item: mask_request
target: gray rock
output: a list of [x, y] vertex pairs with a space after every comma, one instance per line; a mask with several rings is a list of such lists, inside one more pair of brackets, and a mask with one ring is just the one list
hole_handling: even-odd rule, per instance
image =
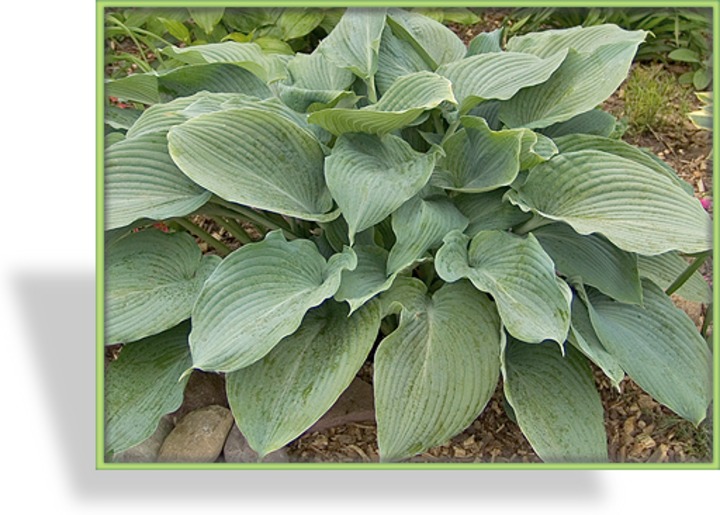
[[223, 446], [233, 423], [233, 418], [230, 410], [222, 406], [212, 405], [192, 411], [182, 418], [165, 440], [160, 450], [158, 457], [158, 462], [214, 462], [223, 450]]
[[113, 462], [134, 463], [147, 463], [156, 461], [163, 442], [174, 427], [170, 416], [165, 415], [160, 421], [157, 429], [148, 439], [135, 446], [114, 455]]
[[373, 388], [370, 384], [356, 377], [348, 388], [343, 393], [327, 413], [305, 432], [309, 433], [324, 430], [333, 427], [341, 426], [353, 422], [364, 422], [373, 421], [375, 417], [374, 408]]
[[[223, 451], [225, 462], [232, 463], [255, 463], [259, 461], [257, 452], [252, 449], [236, 425], [233, 425], [224, 447]], [[289, 461], [286, 448], [284, 447], [265, 456], [261, 461], [265, 463], [286, 463]]]

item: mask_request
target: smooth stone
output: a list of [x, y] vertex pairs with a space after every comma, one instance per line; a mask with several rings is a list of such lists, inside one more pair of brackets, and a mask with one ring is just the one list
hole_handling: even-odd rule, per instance
[[223, 451], [225, 462], [232, 463], [255, 463], [259, 461], [266, 463], [287, 463], [289, 460], [285, 446], [268, 454], [260, 461], [259, 456], [250, 446], [236, 425], [233, 425], [224, 447]]
[[157, 461], [158, 455], [165, 439], [174, 427], [171, 417], [167, 415], [161, 418], [157, 429], [148, 439], [135, 446], [114, 455], [113, 462], [132, 463], [148, 463]]
[[212, 405], [192, 411], [182, 418], [165, 440], [160, 450], [158, 458], [158, 462], [214, 462], [223, 450], [223, 446], [233, 423], [233, 418], [230, 410], [222, 406]]
[[326, 414], [321, 417], [317, 422], [305, 432], [308, 433], [319, 431], [352, 423], [369, 422], [375, 420], [373, 389], [371, 385], [359, 378], [355, 378], [348, 388], [344, 391], [335, 403]]

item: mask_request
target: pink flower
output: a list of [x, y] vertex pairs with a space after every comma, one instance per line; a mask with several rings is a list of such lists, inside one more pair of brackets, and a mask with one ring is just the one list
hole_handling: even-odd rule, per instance
[[701, 198], [700, 201], [702, 206], [705, 210], [709, 210], [712, 205], [712, 200], [709, 198]]

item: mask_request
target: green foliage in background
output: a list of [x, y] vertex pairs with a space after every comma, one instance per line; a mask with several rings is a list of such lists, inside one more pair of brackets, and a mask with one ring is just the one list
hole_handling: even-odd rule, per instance
[[[483, 34], [469, 49], [447, 27], [419, 13], [397, 9], [349, 9], [312, 53], [280, 54], [252, 42], [229, 41], [160, 49], [166, 68], [107, 81], [105, 94], [149, 106], [126, 117], [126, 109], [108, 110], [105, 158], [106, 344], [126, 344], [106, 376], [106, 452], [119, 452], [149, 437], [162, 415], [176, 409], [187, 374], [194, 369], [226, 375], [228, 400], [238, 426], [260, 458], [297, 438], [331, 407], [372, 354], [380, 460], [402, 461], [454, 437], [480, 416], [500, 382], [520, 428], [544, 462], [605, 462], [608, 457], [602, 405], [590, 368], [593, 363], [617, 386], [626, 374], [662, 404], [697, 425], [705, 418], [711, 398], [711, 352], [692, 322], [668, 297], [667, 277], [694, 277], [693, 295], [708, 301], [709, 289], [695, 273], [683, 274], [688, 255], [699, 265], [712, 248], [710, 218], [672, 169], [650, 154], [610, 137], [616, 119], [596, 109], [623, 82], [645, 33], [607, 24], [511, 37], [504, 49], [493, 35]], [[193, 222], [195, 214], [210, 218], [244, 245], [233, 251]], [[215, 251], [204, 256], [189, 233], [205, 241]], [[151, 227], [160, 221], [171, 227], [168, 234]]]

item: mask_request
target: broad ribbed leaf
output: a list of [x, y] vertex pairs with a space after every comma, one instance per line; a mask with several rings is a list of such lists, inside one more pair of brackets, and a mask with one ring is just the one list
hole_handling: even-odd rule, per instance
[[375, 354], [374, 382], [379, 451], [382, 461], [395, 461], [410, 457], [431, 447], [443, 443], [467, 427], [482, 411], [496, 387], [499, 374], [501, 339], [500, 321], [492, 301], [466, 282], [445, 285], [429, 297], [423, 284], [411, 279], [414, 287], [387, 292], [402, 308], [399, 327], [381, 342]]
[[468, 45], [466, 57], [488, 53], [502, 52], [501, 46], [503, 29], [500, 28], [493, 31], [481, 33], [473, 38]]
[[589, 27], [575, 27], [567, 29], [550, 30], [512, 37], [507, 43], [508, 51], [529, 53], [542, 57], [547, 57], [568, 48], [572, 48], [578, 52], [585, 53], [595, 52], [604, 46], [611, 44], [631, 42], [641, 43], [646, 35], [646, 31], [627, 31], [613, 24], [605, 24]]
[[334, 298], [340, 302], [346, 301], [350, 307], [350, 312], [353, 313], [376, 295], [390, 289], [398, 273], [387, 274], [388, 251], [381, 247], [373, 245], [357, 245], [353, 248], [357, 257], [357, 265], [355, 269], [343, 271], [340, 286]]
[[140, 102], [146, 104], [154, 104], [160, 102], [157, 74], [153, 73], [143, 74], [138, 73], [114, 80], [106, 80], [104, 86], [104, 91], [105, 95], [115, 97], [122, 101]]
[[521, 131], [491, 131], [485, 119], [472, 117], [462, 117], [464, 128], [451, 136], [443, 145], [446, 156], [441, 162], [433, 177], [433, 185], [450, 190], [475, 193], [489, 191], [511, 184], [515, 179], [520, 169], [520, 155], [522, 135]]
[[105, 386], [105, 452], [117, 453], [129, 448], [149, 438], [157, 427], [162, 416], [179, 408], [183, 399], [183, 392], [188, 378], [179, 379], [183, 373], [192, 364], [187, 339], [190, 323], [183, 323], [165, 332], [124, 346], [118, 358], [106, 367]]
[[430, 72], [419, 72], [414, 74], [403, 76], [396, 80], [383, 96], [378, 103], [361, 109], [346, 109], [342, 108], [326, 109], [310, 114], [308, 121], [319, 125], [335, 135], [339, 135], [349, 132], [362, 132], [383, 135], [411, 124], [425, 111], [435, 108], [443, 102], [455, 103], [450, 82], [446, 79]]
[[460, 106], [461, 113], [465, 113], [484, 100], [492, 99], [507, 100], [515, 95], [523, 88], [546, 82], [559, 67], [565, 58], [565, 52], [559, 52], [546, 58], [541, 58], [528, 54], [512, 52], [500, 52], [483, 54], [469, 57], [438, 68], [437, 73], [448, 78], [452, 83], [455, 96]]
[[414, 263], [424, 255], [426, 251], [441, 244], [444, 236], [453, 230], [464, 230], [467, 226], [468, 220], [455, 206], [449, 199], [441, 195], [432, 195], [427, 197], [417, 196], [409, 200], [398, 209], [392, 216], [392, 227], [396, 237], [396, 242], [390, 252], [387, 262], [387, 273], [391, 274], [400, 271]]
[[104, 105], [104, 123], [109, 127], [116, 130], [128, 130], [137, 120], [142, 115], [143, 111], [131, 108], [122, 108], [112, 105]]
[[614, 299], [624, 303], [642, 304], [642, 292], [638, 270], [637, 256], [620, 250], [601, 236], [594, 234], [583, 236], [578, 234], [565, 224], [557, 223], [538, 228], [532, 232], [555, 264], [556, 270], [570, 280], [580, 278], [583, 284], [592, 286]]
[[129, 129], [127, 133], [127, 138], [132, 138], [152, 133], [163, 133], [164, 136], [170, 128], [186, 121], [189, 117], [183, 112], [186, 108], [205, 96], [207, 93], [199, 93], [192, 96], [179, 98], [166, 103], [153, 105], [145, 110], [134, 124]]
[[544, 135], [554, 139], [567, 135], [586, 134], [594, 135], [602, 137], [608, 137], [613, 131], [616, 125], [616, 119], [612, 114], [598, 109], [594, 109], [583, 113], [579, 114], [564, 122], [554, 124], [542, 130]]
[[125, 226], [142, 218], [160, 220], [189, 214], [207, 202], [211, 194], [193, 182], [179, 170], [169, 155], [165, 133], [150, 133], [148, 134], [119, 141], [106, 149], [104, 162], [105, 184], [105, 229], [112, 229]]
[[272, 92], [262, 80], [248, 70], [232, 64], [222, 63], [202, 64], [184, 66], [158, 76], [158, 85], [160, 93], [174, 97], [189, 96], [202, 91], [221, 93], [241, 93], [261, 98], [267, 98], [272, 96]]
[[342, 270], [356, 267], [355, 253], [348, 248], [326, 261], [313, 243], [307, 240], [286, 241], [281, 231], [273, 231], [261, 242], [243, 246], [226, 257], [204, 286], [194, 306], [192, 314], [193, 328], [190, 338], [194, 367], [202, 370], [228, 372], [245, 367], [261, 359], [283, 338], [295, 332], [308, 310], [320, 304], [338, 290]]
[[334, 217], [326, 212], [332, 208], [332, 199], [324, 183], [323, 174], [324, 155], [319, 142], [309, 133], [280, 114], [259, 108], [244, 107], [240, 109], [229, 109], [199, 116], [172, 128], [168, 135], [170, 154], [180, 169], [194, 181], [226, 200], [303, 219], [320, 220]]
[[[640, 275], [649, 279], [665, 291], [686, 269], [690, 263], [677, 253], [671, 252], [654, 256], [638, 256], [638, 266]], [[697, 271], [674, 293], [690, 301], [708, 304], [712, 301], [712, 291], [701, 273]]]
[[689, 421], [698, 424], [706, 417], [707, 409], [712, 397], [712, 356], [706, 343], [688, 316], [673, 304], [669, 297], [657, 286], [645, 278], [642, 282], [643, 288], [643, 306], [621, 304], [593, 290], [588, 291], [588, 308], [591, 321], [602, 344], [614, 357], [631, 378], [658, 401]]
[[358, 98], [350, 91], [344, 91], [353, 83], [354, 75], [347, 70], [335, 66], [319, 51], [312, 54], [296, 54], [294, 58], [288, 62], [288, 80], [278, 83], [280, 98], [290, 107], [300, 112], [333, 106], [342, 99], [349, 99], [353, 102]]
[[567, 121], [579, 114], [589, 111], [608, 98], [626, 78], [635, 53], [645, 37], [645, 31], [625, 31], [615, 26], [605, 26], [569, 29], [564, 31], [549, 31], [511, 39], [508, 43], [508, 50], [531, 53], [541, 57], [552, 56], [569, 49], [566, 59], [549, 80], [521, 91], [501, 107], [500, 118], [510, 127], [544, 128], [558, 122]]
[[156, 104], [168, 97], [188, 96], [204, 91], [222, 93], [242, 93], [262, 98], [270, 97], [272, 93], [265, 82], [249, 71], [234, 64], [220, 63], [207, 64], [202, 63], [183, 66], [160, 73], [156, 72], [141, 74], [135, 74], [119, 79], [106, 82], [105, 89], [106, 95], [116, 97], [120, 99], [148, 104]]
[[555, 344], [549, 343], [530, 345], [522, 342], [510, 341], [505, 354], [504, 381], [503, 385], [506, 397], [513, 409], [519, 426], [537, 454], [544, 462], [583, 462], [587, 463], [606, 462], [608, 458], [606, 438], [603, 420], [603, 406], [586, 361], [573, 347], [567, 347], [565, 357]]
[[222, 19], [225, 8], [188, 8], [189, 13], [197, 25], [207, 34], [212, 33], [216, 26]]
[[452, 200], [458, 208], [469, 220], [469, 224], [465, 231], [471, 238], [483, 230], [499, 230], [504, 231], [529, 219], [531, 215], [521, 210], [517, 207], [503, 199], [507, 189], [500, 189], [489, 192], [472, 194], [461, 194], [454, 196]]
[[[619, 391], [621, 382], [626, 374], [616, 359], [605, 348], [595, 332], [591, 322], [588, 310], [584, 303], [576, 296], [574, 295], [571, 306], [572, 314], [570, 331], [568, 337], [568, 341], [582, 352], [589, 359], [598, 366], [609, 379], [614, 387]], [[582, 288], [581, 283], [575, 287]]]
[[678, 249], [689, 254], [711, 249], [711, 224], [708, 216], [698, 201], [688, 196], [676, 183], [641, 164], [606, 152], [584, 150], [575, 152], [562, 153], [549, 161], [533, 168], [524, 184], [511, 196], [510, 200], [547, 218], [566, 222], [581, 234], [601, 233], [622, 250], [652, 255]]
[[415, 50], [433, 70], [442, 65], [463, 58], [466, 52], [466, 48], [462, 40], [443, 24], [417, 13], [391, 8], [388, 12], [388, 23], [396, 36], [410, 43]]
[[187, 64], [231, 63], [248, 70], [266, 82], [272, 82], [285, 75], [279, 60], [275, 56], [265, 55], [260, 46], [255, 43], [240, 43], [231, 41], [179, 48], [174, 46], [164, 48], [162, 52], [172, 58]]
[[327, 184], [348, 223], [351, 244], [354, 240], [355, 234], [378, 223], [397, 209], [405, 202], [419, 192], [428, 181], [435, 165], [436, 153], [424, 154], [415, 151], [401, 138], [391, 135], [381, 137], [362, 134], [346, 134], [338, 138], [332, 153], [326, 160], [325, 173]]
[[431, 67], [422, 58], [413, 48], [411, 44], [393, 35], [390, 28], [386, 27], [383, 32], [378, 57], [378, 68], [375, 78], [378, 90], [380, 94], [384, 94], [399, 77], [422, 71], [432, 71]]
[[[673, 168], [652, 153], [631, 145], [623, 141], [590, 134], [573, 134], [555, 138], [555, 142], [560, 152], [565, 153], [583, 150], [593, 150], [605, 152], [634, 161], [670, 179], [684, 189], [691, 197], [695, 194], [692, 186], [680, 178]], [[572, 120], [566, 123], [571, 124]]]
[[438, 275], [445, 281], [454, 282], [462, 278], [468, 278], [475, 287], [493, 296], [504, 325], [510, 334], [527, 342], [538, 343], [549, 338], [559, 343], [564, 342], [569, 329], [571, 292], [568, 286], [556, 276], [554, 264], [531, 233], [526, 238], [500, 231], [479, 231], [468, 245], [470, 238], [457, 230], [445, 236], [444, 243], [435, 256], [435, 265]]
[[350, 316], [345, 306], [331, 300], [307, 313], [297, 331], [284, 339], [260, 361], [227, 375], [228, 400], [239, 428], [249, 444], [261, 457], [281, 447], [300, 435], [327, 411], [349, 385], [366, 359], [376, 339], [380, 325], [379, 304], [375, 301]]
[[194, 302], [204, 282], [221, 260], [218, 256], [203, 256], [193, 238], [187, 233], [166, 234], [157, 230], [151, 229], [129, 235], [116, 241], [105, 250], [105, 340], [107, 344], [131, 342], [167, 330], [189, 317]]
[[386, 15], [385, 9], [367, 9], [347, 8], [340, 21], [325, 39], [318, 45], [318, 50], [337, 66], [349, 70], [359, 77], [366, 81], [370, 81], [377, 71], [378, 52]]

